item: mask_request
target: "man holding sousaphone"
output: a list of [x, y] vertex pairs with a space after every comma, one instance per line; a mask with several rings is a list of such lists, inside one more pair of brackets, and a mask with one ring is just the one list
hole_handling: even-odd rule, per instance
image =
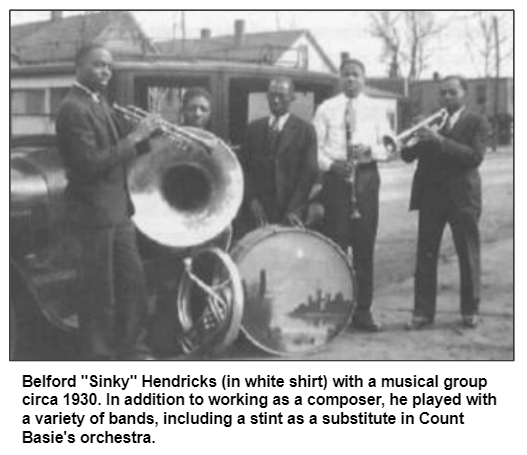
[[314, 121], [318, 139], [318, 162], [320, 169], [324, 174], [324, 184], [322, 194], [325, 212], [324, 233], [346, 252], [350, 246], [353, 250], [353, 265], [355, 270], [357, 283], [357, 306], [353, 319], [353, 327], [361, 331], [375, 332], [380, 330], [380, 325], [375, 322], [372, 315], [374, 250], [378, 221], [380, 178], [376, 162], [388, 159], [389, 153], [383, 143], [383, 137], [392, 134], [385, 108], [363, 92], [365, 81], [365, 68], [362, 62], [346, 56], [341, 63], [340, 72], [340, 82], [342, 93], [326, 101], [318, 108]]
[[82, 280], [79, 295], [79, 320], [82, 356], [89, 360], [124, 360], [145, 359], [147, 355], [139, 340], [147, 299], [144, 273], [136, 242], [135, 229], [130, 219], [133, 209], [125, 179], [127, 165], [141, 152], [148, 151], [148, 139], [160, 129], [160, 118], [155, 115], [148, 115], [132, 129], [124, 128], [103, 95], [112, 76], [112, 54], [102, 44], [90, 44], [80, 49], [76, 56], [76, 81], [61, 105], [56, 124], [58, 148], [66, 170], [67, 184], [65, 195], [66, 203], [66, 218], [72, 230], [79, 238], [82, 245]]

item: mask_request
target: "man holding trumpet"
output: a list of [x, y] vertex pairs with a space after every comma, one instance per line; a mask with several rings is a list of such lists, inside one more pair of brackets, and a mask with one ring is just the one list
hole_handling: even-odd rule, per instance
[[148, 358], [139, 343], [143, 313], [146, 308], [146, 286], [143, 268], [136, 244], [135, 229], [130, 219], [133, 209], [126, 182], [126, 165], [139, 153], [148, 151], [148, 139], [161, 128], [160, 117], [150, 114], [130, 131], [125, 130], [103, 95], [112, 76], [112, 54], [103, 44], [89, 44], [78, 50], [76, 57], [76, 81], [61, 105], [56, 124], [58, 148], [66, 170], [67, 184], [65, 196], [66, 202], [66, 215], [70, 228], [77, 234], [82, 246], [82, 280], [79, 295], [79, 321], [82, 356], [88, 360], [131, 360]]
[[372, 315], [374, 250], [379, 214], [379, 199], [380, 179], [377, 162], [388, 158], [387, 148], [383, 145], [382, 138], [391, 134], [391, 129], [385, 109], [375, 100], [363, 93], [365, 82], [365, 67], [361, 61], [345, 57], [342, 61], [340, 69], [340, 82], [342, 93], [326, 101], [318, 108], [314, 121], [318, 139], [318, 162], [320, 170], [324, 173], [322, 196], [325, 212], [324, 233], [334, 241], [346, 252], [350, 246], [353, 250], [353, 263], [357, 280], [357, 306], [353, 320], [353, 327], [358, 330], [372, 332], [380, 331], [380, 325], [375, 322]]
[[481, 182], [478, 168], [482, 161], [486, 150], [487, 128], [484, 118], [468, 110], [464, 103], [467, 86], [465, 80], [458, 76], [448, 76], [441, 82], [440, 101], [447, 114], [444, 124], [439, 129], [427, 126], [418, 129], [407, 144], [402, 144], [401, 156], [407, 162], [419, 160], [413, 183], [410, 209], [419, 211], [418, 241], [415, 280], [413, 317], [407, 329], [416, 330], [431, 325], [434, 321], [436, 306], [438, 254], [445, 225], [450, 225], [459, 262], [461, 283], [460, 292], [462, 322], [465, 327], [473, 328], [477, 326], [480, 295], [480, 243], [478, 223], [481, 213]]

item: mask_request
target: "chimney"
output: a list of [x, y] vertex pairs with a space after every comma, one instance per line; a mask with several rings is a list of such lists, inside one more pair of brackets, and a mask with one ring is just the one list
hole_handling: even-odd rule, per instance
[[435, 71], [434, 73], [433, 71], [433, 79], [434, 81], [438, 81], [442, 78], [441, 77], [439, 72]]
[[51, 21], [54, 22], [62, 19], [63, 17], [63, 11], [56, 10], [52, 10], [51, 13]]
[[245, 31], [245, 21], [239, 19], [235, 21], [234, 26], [234, 31], [235, 35], [234, 37], [236, 46], [241, 46], [243, 43], [243, 38]]
[[209, 28], [205, 28], [201, 29], [201, 38], [202, 40], [206, 40], [211, 38], [211, 29]]
[[350, 59], [350, 55], [349, 52], [341, 52], [340, 57], [341, 64], [349, 60]]

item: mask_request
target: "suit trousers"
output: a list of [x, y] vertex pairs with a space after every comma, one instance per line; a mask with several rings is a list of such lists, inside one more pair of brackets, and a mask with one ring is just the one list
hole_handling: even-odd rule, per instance
[[374, 251], [379, 215], [379, 201], [380, 177], [376, 163], [357, 166], [355, 189], [360, 219], [351, 219], [351, 185], [347, 182], [330, 172], [325, 175], [323, 192], [322, 196], [325, 210], [324, 233], [337, 244], [345, 253], [351, 246], [353, 253], [353, 265], [356, 277], [357, 289], [357, 306], [354, 317], [359, 320], [367, 320], [371, 318], [371, 310], [373, 294]]
[[139, 339], [146, 311], [147, 292], [143, 265], [137, 248], [135, 228], [130, 219], [122, 224], [111, 227], [98, 228], [86, 227], [77, 230], [82, 246], [82, 288], [79, 309], [79, 316], [81, 347], [85, 358], [102, 360], [118, 358], [125, 359], [132, 359], [141, 351]]
[[450, 226], [459, 262], [460, 274], [460, 302], [462, 315], [473, 315], [478, 313], [480, 297], [480, 238], [478, 224], [481, 210], [473, 208], [460, 208], [448, 201], [438, 201], [436, 197], [434, 203], [427, 203], [426, 199], [423, 200], [419, 212], [418, 240], [415, 279], [415, 303], [414, 316], [424, 317], [433, 322], [436, 308], [438, 256], [443, 232], [447, 222]]

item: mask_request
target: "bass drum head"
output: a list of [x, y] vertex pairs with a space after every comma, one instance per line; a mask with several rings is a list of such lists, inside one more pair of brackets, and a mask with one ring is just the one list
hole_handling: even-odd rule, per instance
[[353, 271], [345, 255], [333, 242], [317, 233], [308, 230], [273, 226], [267, 226], [247, 234], [232, 250], [231, 255], [238, 268], [244, 292], [244, 311], [242, 321], [242, 331], [253, 344], [269, 353], [283, 355], [311, 352], [325, 346], [341, 333], [350, 322], [354, 310], [355, 294]]

